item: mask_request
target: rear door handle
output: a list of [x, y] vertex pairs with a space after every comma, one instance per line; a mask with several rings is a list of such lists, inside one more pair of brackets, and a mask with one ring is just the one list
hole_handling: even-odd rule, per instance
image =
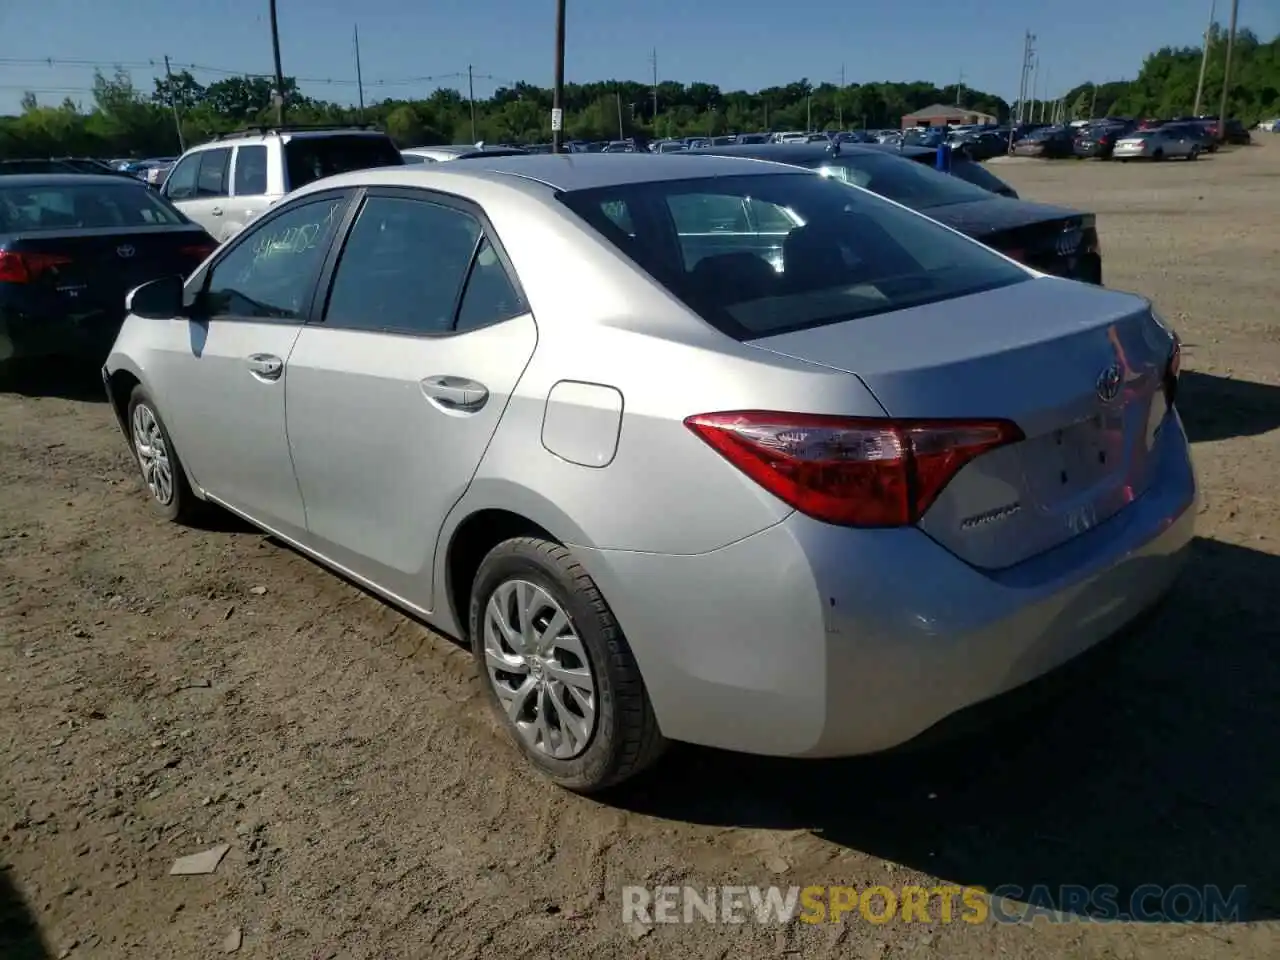
[[274, 381], [279, 379], [283, 371], [283, 360], [277, 356], [261, 353], [257, 353], [247, 358], [247, 364], [252, 374], [256, 377], [263, 380]]
[[223, 216], [223, 211], [221, 207], [213, 207], [210, 212], [212, 216]]
[[420, 383], [423, 394], [436, 406], [446, 411], [467, 412], [476, 412], [484, 406], [489, 396], [487, 388], [476, 381], [461, 377], [446, 375], [438, 375], [423, 379]]

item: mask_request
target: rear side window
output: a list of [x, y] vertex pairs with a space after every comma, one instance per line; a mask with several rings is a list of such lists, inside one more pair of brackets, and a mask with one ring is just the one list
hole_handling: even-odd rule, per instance
[[404, 165], [404, 159], [388, 137], [363, 135], [338, 135], [318, 137], [294, 137], [285, 143], [284, 152], [289, 191], [293, 190], [322, 178], [356, 170], [385, 166]]
[[229, 148], [219, 148], [203, 151], [199, 155], [200, 163], [196, 186], [196, 193], [199, 198], [225, 197], [228, 192], [228, 169], [231, 152]]
[[[1027, 273], [986, 248], [935, 223], [867, 193], [810, 173], [774, 174], [635, 184], [561, 194], [559, 199], [716, 328], [742, 341], [970, 295], [1031, 279]], [[770, 224], [790, 223], [785, 232], [763, 229], [736, 210], [768, 210]], [[608, 213], [622, 203], [640, 231], [628, 236]]]
[[411, 335], [440, 335], [485, 326], [517, 315], [524, 310], [502, 263], [484, 236], [480, 221], [460, 209], [428, 201], [397, 197], [373, 196], [366, 201], [346, 241], [333, 280], [324, 322], [334, 327]]
[[235, 196], [249, 196], [262, 195], [267, 192], [267, 150], [264, 144], [237, 147], [235, 164], [234, 185]]

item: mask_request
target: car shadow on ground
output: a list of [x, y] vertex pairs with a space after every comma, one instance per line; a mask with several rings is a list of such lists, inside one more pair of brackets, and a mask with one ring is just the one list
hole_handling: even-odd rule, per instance
[[15, 889], [9, 869], [0, 864], [0, 956], [7, 960], [47, 960], [54, 955], [47, 945], [32, 914], [20, 893]]
[[[1010, 724], [997, 725], [936, 748], [842, 761], [799, 761], [753, 758], [687, 747], [609, 802], [649, 815], [713, 825], [809, 831], [835, 844], [868, 853], [961, 885], [1021, 888], [1037, 904], [1080, 913], [1061, 888], [1114, 886], [1122, 910], [1144, 885], [1218, 887], [1224, 903], [1243, 884], [1240, 920], [1280, 917], [1280, 778], [1275, 775], [1280, 732], [1280, 669], [1273, 595], [1280, 580], [1280, 556], [1198, 538], [1179, 589], [1151, 624], [1115, 646], [1060, 695]], [[1175, 919], [1190, 919], [1185, 901], [1166, 907]], [[1162, 903], [1158, 894], [1139, 905], [1152, 912]]]
[[0, 369], [0, 393], [11, 393], [31, 397], [52, 397], [70, 400], [106, 403], [107, 397], [100, 371], [101, 363], [86, 359], [48, 359], [12, 361]]
[[1264, 434], [1280, 427], [1280, 387], [1256, 382], [1223, 377], [1196, 371], [1185, 371], [1181, 374], [1177, 405], [1189, 438], [1193, 442], [1204, 442]]

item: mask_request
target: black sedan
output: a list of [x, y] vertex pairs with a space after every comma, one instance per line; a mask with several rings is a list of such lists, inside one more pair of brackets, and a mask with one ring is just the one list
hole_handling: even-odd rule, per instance
[[1051, 274], [1097, 284], [1102, 282], [1101, 257], [1094, 214], [1002, 197], [899, 156], [897, 152], [854, 145], [824, 147], [814, 144], [785, 144], [712, 148], [692, 152], [769, 160], [807, 168], [866, 189], [918, 211], [1033, 268]]
[[1114, 150], [1115, 143], [1134, 129], [1133, 125], [1104, 123], [1091, 125], [1085, 128], [1076, 136], [1073, 146], [1074, 156], [1086, 158], [1111, 159]]
[[124, 301], [128, 290], [142, 283], [172, 274], [186, 275], [203, 261], [217, 246], [211, 236], [138, 180], [109, 175], [33, 174], [0, 177], [0, 363], [34, 357], [61, 356], [102, 357], [108, 350], [124, 317]]

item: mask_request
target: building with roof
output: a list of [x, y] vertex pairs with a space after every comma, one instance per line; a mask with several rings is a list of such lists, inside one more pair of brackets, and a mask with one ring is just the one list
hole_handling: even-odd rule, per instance
[[974, 124], [993, 124], [998, 122], [998, 117], [973, 110], [968, 110], [955, 105], [934, 104], [902, 117], [902, 128]]

